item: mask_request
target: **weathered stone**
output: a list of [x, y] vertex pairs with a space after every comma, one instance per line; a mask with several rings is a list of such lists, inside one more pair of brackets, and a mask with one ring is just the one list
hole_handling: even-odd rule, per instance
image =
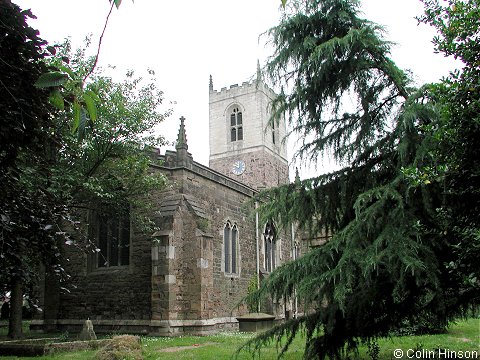
[[[65, 247], [64, 254], [70, 261], [64, 264], [67, 273], [72, 274], [69, 293], [61, 292], [54, 276], [45, 275], [39, 289], [43, 314], [31, 326], [36, 329], [78, 332], [87, 316], [91, 318], [97, 332], [128, 332], [160, 334], [178, 334], [188, 331], [195, 333], [206, 333], [222, 329], [238, 329], [236, 317], [247, 314], [247, 306], [235, 306], [245, 297], [249, 285], [258, 272], [265, 274], [265, 251], [262, 236], [265, 224], [257, 224], [246, 205], [256, 193], [256, 188], [276, 185], [288, 182], [288, 168], [282, 148], [275, 147], [270, 138], [263, 135], [267, 117], [268, 88], [262, 86], [258, 93], [253, 84], [244, 84], [221, 93], [214, 91], [210, 93], [212, 123], [221, 128], [225, 122], [225, 112], [235, 98], [244, 106], [244, 145], [252, 141], [258, 145], [255, 151], [229, 144], [220, 145], [219, 141], [226, 142], [226, 134], [215, 140], [210, 137], [212, 148], [225, 147], [226, 153], [219, 157], [211, 152], [211, 164], [216, 163], [215, 170], [193, 161], [187, 151], [185, 126], [180, 130], [181, 154], [169, 150], [151, 166], [151, 172], [164, 174], [172, 185], [165, 190], [153, 192], [147, 195], [153, 202], [158, 230], [153, 234], [143, 234], [132, 225], [130, 240], [130, 262], [124, 266], [98, 267], [97, 254], [85, 255], [74, 247]], [[233, 273], [225, 273], [224, 229], [227, 221], [238, 229], [237, 268]], [[293, 241], [289, 232], [278, 231], [276, 265], [291, 259]], [[238, 176], [231, 174], [230, 161], [240, 155], [248, 165], [244, 174]], [[270, 309], [275, 316], [283, 317], [284, 306], [270, 305], [262, 308]], [[95, 225], [85, 213], [85, 224]], [[218, 130], [212, 129], [214, 139]], [[86, 234], [91, 233], [90, 229], [84, 228]]]
[[275, 316], [263, 313], [252, 313], [237, 317], [239, 323], [239, 331], [246, 332], [258, 332], [267, 330], [271, 328], [274, 324]]
[[84, 324], [82, 330], [78, 336], [79, 340], [85, 341], [90, 340], [96, 340], [97, 338], [93, 328], [93, 325], [91, 320], [87, 319]]

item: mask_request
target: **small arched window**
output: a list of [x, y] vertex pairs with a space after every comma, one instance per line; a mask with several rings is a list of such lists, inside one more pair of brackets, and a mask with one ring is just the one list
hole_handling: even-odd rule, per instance
[[294, 244], [293, 255], [293, 259], [295, 260], [299, 258], [300, 258], [301, 255], [300, 250], [300, 245], [296, 240]]
[[239, 109], [238, 107], [234, 107], [231, 112], [230, 115], [230, 136], [231, 142], [243, 140], [243, 128], [242, 113]]
[[234, 224], [232, 225], [228, 220], [224, 227], [224, 269], [225, 273], [234, 274], [238, 274], [238, 227]]
[[276, 143], [275, 132], [275, 121], [273, 121], [272, 124], [272, 142], [275, 146]]
[[266, 272], [271, 272], [276, 266], [277, 241], [276, 234], [276, 230], [272, 222], [268, 222], [265, 226], [265, 230], [263, 235], [264, 241], [264, 247], [265, 255], [264, 262]]

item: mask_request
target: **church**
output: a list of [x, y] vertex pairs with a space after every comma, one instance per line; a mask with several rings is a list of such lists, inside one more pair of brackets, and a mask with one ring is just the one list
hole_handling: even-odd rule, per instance
[[[52, 275], [43, 275], [39, 288], [41, 313], [31, 324], [31, 330], [79, 332], [86, 318], [92, 320], [97, 332], [122, 332], [157, 335], [205, 334], [238, 329], [237, 317], [247, 314], [249, 309], [242, 301], [251, 287], [281, 264], [299, 256], [302, 243], [296, 236], [294, 227], [290, 231], [278, 230], [273, 222], [261, 223], [251, 198], [260, 190], [289, 183], [289, 172], [285, 142], [286, 126], [284, 119], [275, 125], [269, 126], [270, 104], [276, 94], [262, 81], [252, 81], [215, 91], [210, 77], [209, 92], [209, 138], [210, 154], [208, 167], [196, 162], [188, 149], [187, 129], [189, 121], [181, 117], [175, 151], [167, 150], [164, 154], [156, 153], [152, 160], [151, 171], [164, 174], [172, 186], [147, 195], [154, 205], [158, 230], [151, 234], [143, 233], [130, 223], [130, 219], [107, 219], [100, 221], [90, 220], [88, 230], [99, 251], [88, 255], [70, 246], [64, 249], [69, 260], [64, 269], [72, 276], [70, 291], [63, 291]], [[261, 305], [261, 311], [273, 315], [279, 320], [293, 316], [297, 310], [294, 301], [288, 300], [282, 303], [266, 303]]]

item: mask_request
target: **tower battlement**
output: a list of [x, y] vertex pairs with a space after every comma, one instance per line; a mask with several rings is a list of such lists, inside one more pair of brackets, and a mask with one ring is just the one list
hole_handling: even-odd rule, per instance
[[219, 90], [214, 89], [212, 80], [210, 77], [210, 88], [209, 94], [211, 98], [213, 97], [217, 99], [225, 97], [237, 96], [243, 94], [260, 91], [265, 93], [272, 100], [277, 94], [266, 84], [262, 81], [255, 80], [249, 81], [244, 81], [241, 85], [237, 84], [233, 84], [228, 87], [223, 87]]
[[224, 87], [219, 91], [214, 90], [212, 77], [210, 77], [209, 92], [209, 118], [210, 166], [215, 170], [255, 188], [276, 186], [288, 182], [288, 167], [286, 145], [283, 141], [286, 135], [286, 124], [283, 118], [277, 123], [273, 124], [269, 122], [271, 115], [271, 104], [276, 95], [261, 79], [232, 85], [228, 88]]

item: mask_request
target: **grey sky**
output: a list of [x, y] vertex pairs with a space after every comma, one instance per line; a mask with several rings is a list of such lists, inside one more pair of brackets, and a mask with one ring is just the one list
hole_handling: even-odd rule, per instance
[[[280, 0], [162, 0], [140, 0], [132, 1], [124, 0], [119, 10], [114, 9], [104, 38], [99, 62], [99, 66], [116, 65], [119, 77], [129, 68], [140, 73], [148, 68], [155, 69], [159, 87], [165, 92], [166, 107], [173, 107], [174, 113], [164, 124], [159, 131], [171, 141], [175, 139], [180, 116], [185, 116], [189, 149], [195, 160], [208, 165], [208, 86], [209, 74], [213, 76], [214, 88], [218, 89], [249, 80], [256, 72], [257, 58], [262, 63], [270, 53], [258, 36], [278, 21]], [[419, 0], [363, 0], [364, 17], [385, 26], [388, 39], [396, 43], [392, 53], [393, 60], [402, 68], [412, 70], [419, 83], [435, 81], [453, 69], [453, 62], [433, 53], [432, 38], [435, 31], [426, 25], [418, 25], [414, 17], [422, 14], [423, 6]], [[31, 25], [40, 30], [42, 37], [51, 43], [60, 41], [70, 35], [74, 44], [80, 44], [87, 33], [93, 33], [93, 42], [97, 42], [109, 9], [109, 2], [105, 0], [66, 1], [62, 0], [12, 0], [23, 8], [30, 8], [39, 19], [31, 21]], [[313, 169], [303, 169], [303, 175], [313, 175]], [[290, 140], [289, 157], [293, 153]]]

